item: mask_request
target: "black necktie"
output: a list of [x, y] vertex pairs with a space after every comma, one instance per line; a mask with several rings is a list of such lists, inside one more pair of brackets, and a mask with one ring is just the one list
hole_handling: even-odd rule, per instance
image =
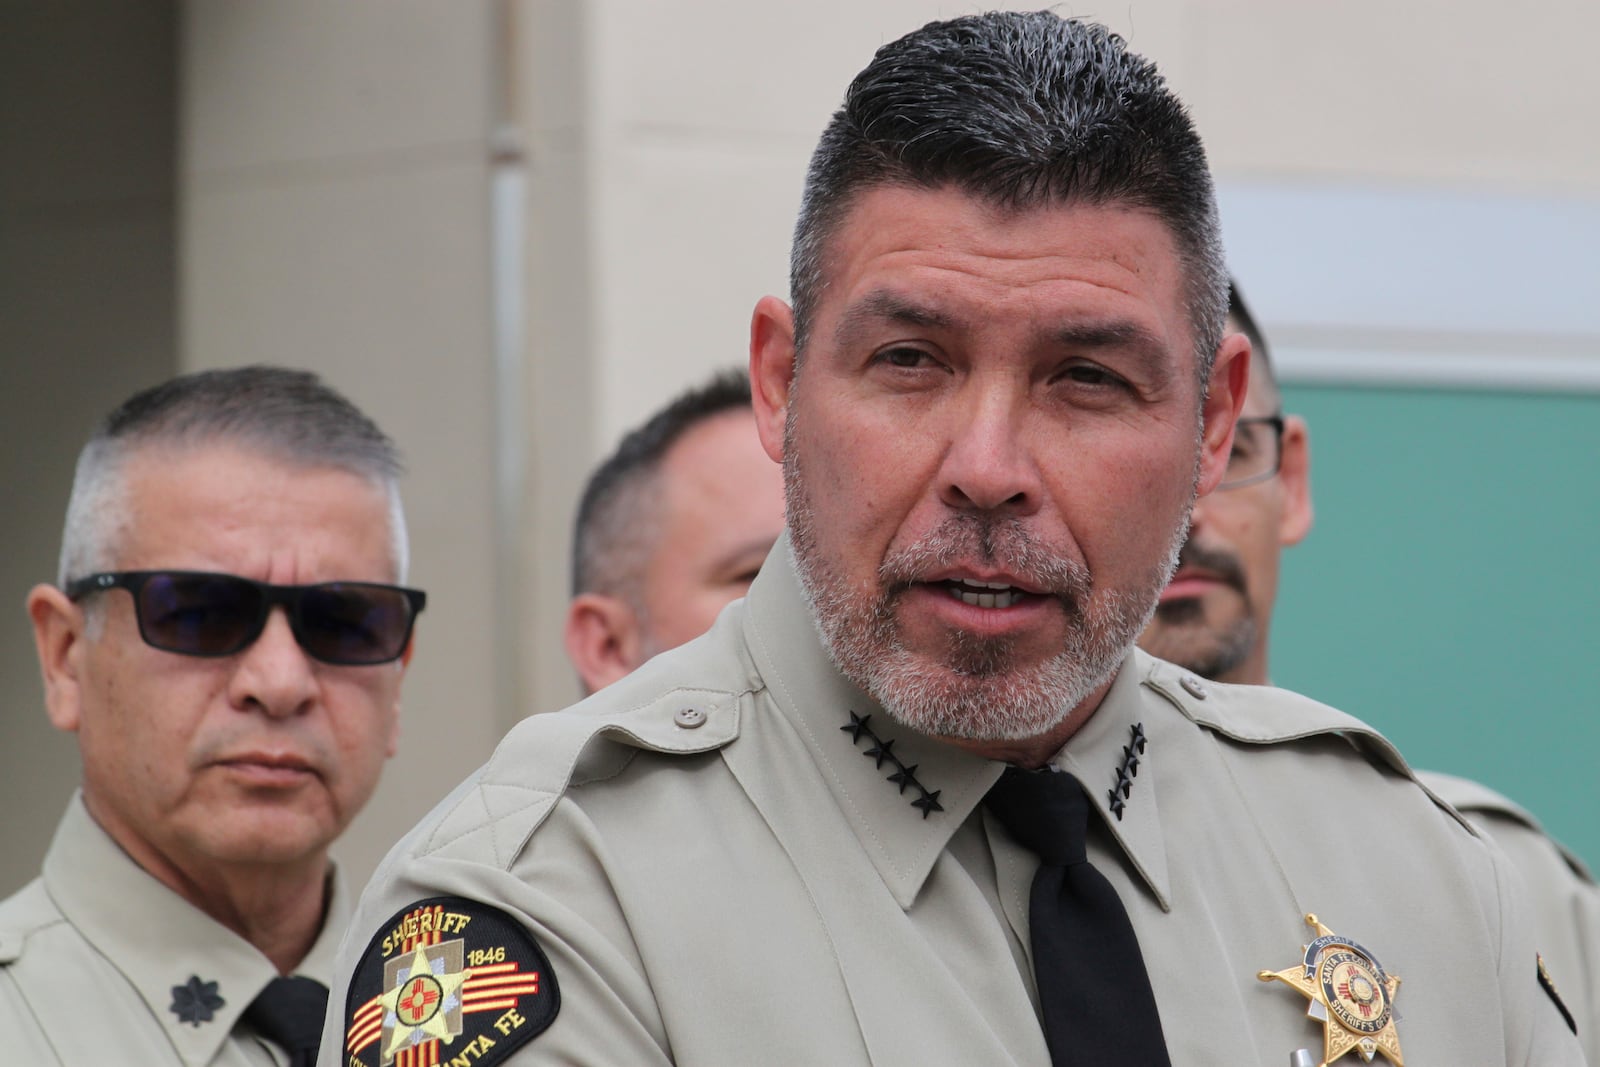
[[1041, 858], [1030, 892], [1030, 942], [1045, 1033], [1053, 1067], [1171, 1067], [1155, 1000], [1134, 931], [1114, 888], [1086, 859], [1088, 801], [1077, 779], [1065, 772], [1030, 772], [1011, 766], [989, 792], [985, 802], [1009, 833]]
[[298, 976], [273, 978], [243, 1014], [245, 1021], [264, 1037], [289, 1052], [290, 1067], [314, 1067], [316, 1060], [328, 998], [328, 988], [313, 979]]

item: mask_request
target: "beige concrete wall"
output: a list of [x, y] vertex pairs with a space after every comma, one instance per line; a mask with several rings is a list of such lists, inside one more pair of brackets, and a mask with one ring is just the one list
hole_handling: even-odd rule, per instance
[[0, 671], [0, 848], [0, 897], [34, 877], [63, 806], [80, 779], [76, 746], [48, 725], [24, 597], [33, 583], [55, 580], [62, 524], [76, 454], [96, 421], [130, 392], [168, 376], [173, 370], [175, 274], [173, 171], [176, 91], [176, 20], [172, 4], [126, 4], [111, 0], [77, 0], [59, 4], [6, 4], [0, 23], [0, 287]]

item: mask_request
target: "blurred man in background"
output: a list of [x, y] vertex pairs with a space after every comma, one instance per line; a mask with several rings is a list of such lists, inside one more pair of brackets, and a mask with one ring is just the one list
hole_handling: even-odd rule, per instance
[[[1180, 552], [1178, 568], [1139, 643], [1146, 650], [1215, 681], [1252, 685], [1270, 684], [1268, 645], [1282, 549], [1300, 542], [1312, 527], [1308, 430], [1303, 417], [1285, 413], [1267, 342], [1235, 286], [1230, 290], [1229, 329], [1246, 334], [1252, 345], [1251, 378], [1228, 469], [1218, 491], [1196, 502], [1189, 536]], [[1417, 778], [1486, 832], [1509, 856], [1530, 888], [1537, 913], [1539, 948], [1575, 1021], [1591, 1063], [1600, 1059], [1600, 919], [1600, 890], [1583, 862], [1545, 835], [1536, 820], [1513, 802], [1476, 782], [1420, 770]]]
[[566, 618], [565, 647], [587, 692], [593, 692], [631, 672], [649, 658], [705, 632], [725, 604], [744, 595], [783, 527], [782, 471], [763, 452], [754, 428], [748, 375], [731, 369], [684, 393], [623, 438], [615, 451], [593, 471], [582, 496], [573, 533], [573, 595]]
[[65, 524], [57, 585], [37, 585], [28, 596], [50, 721], [77, 736], [84, 774], [43, 865], [42, 876], [0, 905], [0, 1022], [6, 1061], [34, 1065], [309, 1065], [326, 1006], [326, 985], [348, 912], [329, 860], [328, 848], [368, 800], [397, 741], [400, 690], [423, 593], [405, 588], [407, 540], [397, 481], [402, 466], [394, 445], [368, 417], [308, 372], [252, 367], [185, 375], [131, 397], [99, 426], [80, 455]]

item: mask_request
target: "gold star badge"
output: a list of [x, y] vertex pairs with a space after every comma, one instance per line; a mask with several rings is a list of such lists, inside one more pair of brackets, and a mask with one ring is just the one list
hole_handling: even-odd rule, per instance
[[394, 959], [386, 969], [385, 980], [388, 988], [381, 998], [388, 1038], [382, 1049], [382, 1063], [390, 1063], [399, 1051], [430, 1041], [442, 1041], [448, 1044], [463, 1031], [461, 990], [466, 978], [462, 957], [462, 941], [456, 940], [436, 945], [418, 945], [410, 959]]
[[1370, 1062], [1379, 1051], [1396, 1067], [1404, 1067], [1393, 1011], [1393, 1001], [1401, 979], [1386, 973], [1373, 954], [1353, 940], [1336, 935], [1311, 913], [1304, 919], [1319, 935], [1303, 948], [1302, 964], [1282, 971], [1260, 971], [1257, 977], [1262, 981], [1280, 980], [1309, 998], [1308, 1014], [1325, 1024], [1325, 1052], [1321, 1067], [1327, 1067], [1354, 1049]]

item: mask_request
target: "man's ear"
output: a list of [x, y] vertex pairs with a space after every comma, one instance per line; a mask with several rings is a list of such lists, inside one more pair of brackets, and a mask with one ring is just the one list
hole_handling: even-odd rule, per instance
[[784, 432], [795, 373], [795, 344], [793, 311], [787, 304], [774, 296], [766, 296], [759, 301], [754, 310], [751, 323], [749, 372], [752, 385], [752, 402], [759, 436], [766, 453], [776, 462], [782, 463]]
[[60, 590], [48, 584], [39, 584], [31, 589], [25, 602], [33, 627], [36, 648], [43, 678], [47, 715], [56, 729], [75, 733], [81, 723], [83, 658], [87, 640], [85, 632], [86, 622], [83, 611]]
[[1235, 424], [1244, 404], [1249, 381], [1251, 349], [1250, 342], [1243, 334], [1234, 333], [1223, 336], [1211, 372], [1208, 391], [1203, 411], [1202, 446], [1200, 479], [1197, 489], [1200, 496], [1211, 492], [1224, 476], [1232, 448]]
[[641, 638], [637, 616], [631, 606], [619, 598], [596, 593], [581, 593], [569, 603], [564, 630], [565, 649], [580, 678], [586, 693], [592, 693], [627, 675], [640, 664]]
[[1314, 518], [1310, 484], [1309, 430], [1304, 419], [1296, 415], [1285, 416], [1279, 476], [1284, 494], [1284, 506], [1280, 521], [1279, 540], [1285, 546], [1297, 544], [1310, 532]]

